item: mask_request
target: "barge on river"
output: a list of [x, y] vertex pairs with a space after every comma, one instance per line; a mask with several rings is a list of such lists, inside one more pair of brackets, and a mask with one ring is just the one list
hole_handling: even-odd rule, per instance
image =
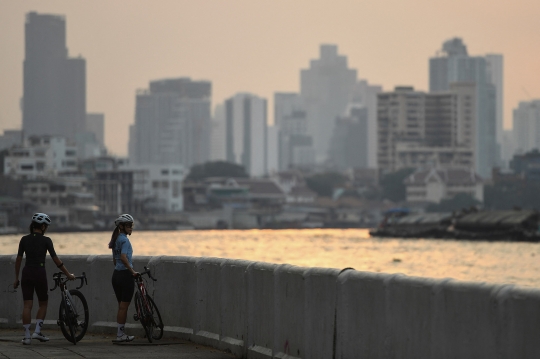
[[480, 211], [453, 213], [410, 213], [401, 210], [388, 212], [379, 227], [370, 231], [371, 236], [384, 237], [411, 238], [439, 238], [473, 240], [527, 241], [540, 242], [540, 213], [534, 210], [484, 211]]

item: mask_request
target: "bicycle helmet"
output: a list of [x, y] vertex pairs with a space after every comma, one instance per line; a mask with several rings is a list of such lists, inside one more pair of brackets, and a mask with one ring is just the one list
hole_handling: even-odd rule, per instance
[[40, 224], [44, 224], [49, 225], [51, 224], [51, 220], [49, 216], [47, 214], [43, 213], [35, 213], [32, 218], [32, 222], [34, 222]]
[[134, 222], [134, 218], [129, 214], [121, 214], [115, 221], [115, 226], [117, 226], [122, 223], [132, 223]]

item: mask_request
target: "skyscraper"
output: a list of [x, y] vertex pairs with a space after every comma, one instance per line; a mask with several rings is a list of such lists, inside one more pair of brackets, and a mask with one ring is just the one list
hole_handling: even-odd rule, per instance
[[308, 131], [306, 112], [301, 97], [298, 93], [274, 93], [274, 122], [279, 131], [278, 138], [278, 154], [279, 170], [285, 170], [297, 167], [307, 167], [315, 163], [315, 157], [312, 138]]
[[327, 157], [330, 140], [336, 117], [345, 114], [350, 98], [351, 92], [356, 84], [357, 74], [356, 70], [348, 69], [347, 58], [338, 54], [337, 45], [320, 45], [320, 59], [311, 60], [310, 68], [301, 70], [301, 78], [300, 91], [307, 115], [308, 131], [312, 137], [318, 163], [323, 161]]
[[148, 90], [139, 90], [136, 97], [136, 105], [135, 122], [130, 129], [129, 157], [133, 164], [181, 164], [188, 168], [195, 164], [200, 164], [210, 160], [211, 114], [211, 83], [207, 81], [193, 81], [188, 78], [177, 78], [152, 81]]
[[[460, 82], [468, 82], [476, 84], [476, 99], [477, 103], [476, 110], [476, 133], [475, 144], [476, 170], [482, 177], [490, 177], [492, 168], [498, 165], [500, 160], [499, 149], [497, 142], [497, 86], [490, 81], [498, 78], [502, 70], [502, 66], [498, 71], [496, 65], [498, 60], [492, 60], [492, 66], [488, 66], [488, 62], [485, 57], [468, 55], [467, 48], [460, 38], [454, 38], [445, 42], [441, 50], [436, 57], [430, 58], [430, 92], [449, 91], [451, 83]], [[502, 93], [502, 81], [500, 84]]]
[[41, 14], [31, 12], [27, 14], [25, 28], [25, 49], [23, 95], [23, 129], [25, 137], [36, 134], [60, 135], [74, 140], [77, 133], [84, 130], [86, 114], [86, 61], [82, 58], [69, 58], [66, 43], [66, 25], [64, 16]]
[[540, 149], [540, 99], [535, 100], [520, 102], [517, 108], [513, 110], [513, 134], [516, 153], [523, 154], [534, 149]]
[[262, 176], [267, 174], [267, 107], [267, 100], [252, 94], [240, 93], [226, 100], [225, 105], [226, 127], [226, 160], [235, 163], [245, 166], [246, 172], [252, 176]]

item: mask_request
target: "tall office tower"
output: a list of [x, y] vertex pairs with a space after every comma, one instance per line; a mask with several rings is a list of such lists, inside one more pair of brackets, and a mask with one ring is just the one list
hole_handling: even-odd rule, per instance
[[378, 85], [370, 85], [367, 80], [359, 80], [354, 87], [351, 97], [350, 106], [355, 107], [364, 107], [367, 111], [367, 117], [368, 135], [367, 139], [368, 159], [368, 167], [373, 168], [377, 168], [377, 150], [378, 146], [377, 141], [377, 95], [382, 92], [382, 87]]
[[504, 91], [503, 72], [504, 66], [503, 56], [499, 54], [488, 54], [485, 56], [487, 68], [486, 67], [488, 81], [494, 85], [496, 89], [496, 120], [497, 128], [496, 126], [497, 141], [502, 147], [504, 132], [504, 101], [503, 97]]
[[348, 69], [347, 57], [338, 55], [337, 45], [320, 45], [320, 59], [311, 60], [310, 68], [301, 70], [301, 95], [307, 115], [308, 131], [313, 139], [317, 162], [322, 162], [326, 159], [335, 118], [345, 114], [351, 93], [357, 81], [357, 75], [356, 70]]
[[350, 114], [345, 117], [336, 117], [335, 124], [329, 148], [329, 159], [332, 166], [341, 171], [351, 168], [368, 168], [368, 109], [365, 107], [354, 107], [350, 109]]
[[84, 130], [86, 114], [86, 64], [83, 58], [69, 58], [66, 46], [66, 28], [64, 16], [39, 14], [34, 12], [27, 13], [25, 28], [25, 48], [23, 96], [22, 106], [23, 114], [23, 130], [25, 136], [38, 135], [61, 135], [75, 141], [76, 134]]
[[262, 176], [267, 174], [267, 100], [252, 94], [240, 93], [225, 101], [226, 125], [226, 161], [236, 163], [244, 166], [246, 172], [252, 176]]
[[[500, 69], [497, 68], [497, 56], [493, 57], [489, 65], [485, 57], [475, 56], [469, 56], [465, 45], [460, 38], [454, 38], [445, 42], [441, 51], [434, 58], [430, 58], [430, 92], [446, 91], [450, 89], [450, 84], [456, 82], [472, 82], [476, 84], [476, 98], [478, 102], [476, 108], [477, 127], [475, 142], [476, 172], [485, 177], [490, 177], [492, 168], [498, 165], [500, 160], [499, 149], [497, 142], [497, 85], [490, 81], [500, 81], [502, 96], [502, 60]], [[502, 105], [498, 106], [502, 109]]]
[[312, 138], [308, 131], [308, 125], [306, 113], [301, 96], [297, 93], [274, 93], [274, 122], [279, 131], [278, 138], [278, 154], [279, 170], [285, 170], [297, 167], [308, 167], [315, 163], [315, 155]]
[[384, 172], [388, 173], [404, 168], [416, 168], [430, 166], [442, 168], [447, 167], [474, 168], [475, 164], [474, 148], [476, 127], [475, 106], [476, 85], [472, 83], [451, 83], [449, 91], [428, 94], [416, 91], [411, 87], [398, 87], [392, 92], [386, 92], [378, 95], [378, 113], [379, 145], [378, 154], [379, 162], [378, 167]]
[[219, 104], [215, 106], [214, 112], [214, 116], [212, 120], [211, 143], [211, 154], [210, 156], [212, 161], [225, 161], [226, 159], [225, 135], [226, 127], [225, 108], [223, 104]]
[[188, 168], [195, 164], [200, 164], [210, 160], [211, 114], [211, 83], [207, 81], [193, 81], [188, 78], [178, 78], [160, 80], [150, 82], [149, 90], [139, 90], [136, 97], [136, 105], [135, 122], [130, 131], [129, 155], [132, 163], [136, 165], [143, 164], [181, 164]]
[[516, 148], [515, 149], [516, 153], [523, 154], [532, 150], [533, 149], [540, 149], [540, 99], [524, 102], [520, 102], [517, 108], [513, 110], [513, 135]]

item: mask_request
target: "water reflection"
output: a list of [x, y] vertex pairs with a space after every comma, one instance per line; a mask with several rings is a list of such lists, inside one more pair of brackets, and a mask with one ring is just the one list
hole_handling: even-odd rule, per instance
[[[540, 264], [536, 257], [540, 252], [540, 245], [532, 243], [489, 242], [416, 239], [370, 238], [368, 231], [359, 229], [314, 229], [310, 230], [259, 230], [135, 232], [131, 238], [136, 255], [170, 255], [205, 256], [291, 264], [300, 266], [341, 268], [350, 267], [363, 271], [402, 273], [413, 276], [441, 278], [449, 277], [464, 280], [506, 283], [540, 287]], [[92, 232], [88, 233], [49, 233], [59, 254], [110, 254], [107, 247], [110, 237], [110, 232]], [[16, 254], [20, 236], [0, 236], [1, 254]]]

